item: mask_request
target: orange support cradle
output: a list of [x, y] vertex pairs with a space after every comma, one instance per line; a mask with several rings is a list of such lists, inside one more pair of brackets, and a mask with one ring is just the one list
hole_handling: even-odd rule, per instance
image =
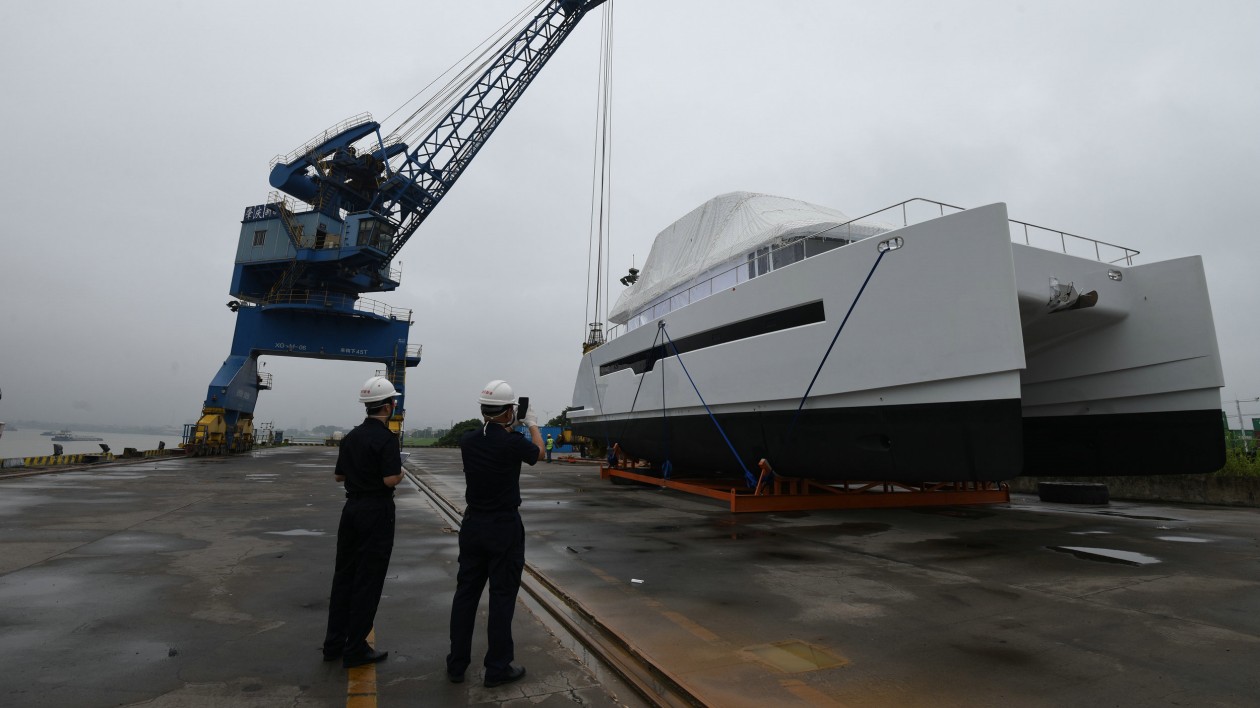
[[728, 502], [732, 513], [804, 510], [882, 508], [993, 504], [1010, 503], [1009, 486], [999, 482], [959, 482], [913, 483], [887, 481], [822, 483], [808, 478], [788, 478], [775, 476], [766, 460], [759, 461], [760, 475], [755, 489], [737, 489], [728, 481], [668, 479], [637, 471], [638, 460], [625, 460], [618, 454], [619, 465], [615, 467], [601, 466], [601, 478], [619, 477], [650, 485], [664, 487]]

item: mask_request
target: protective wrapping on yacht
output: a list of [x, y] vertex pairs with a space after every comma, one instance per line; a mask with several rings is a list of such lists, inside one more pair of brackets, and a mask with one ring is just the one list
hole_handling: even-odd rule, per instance
[[[1032, 226], [1039, 239], [1049, 234], [1058, 251], [1033, 245], [1028, 225], [1010, 221], [1002, 203], [967, 210], [917, 199], [861, 219], [796, 200], [739, 192], [717, 196], [660, 233], [637, 281], [625, 290], [611, 311], [609, 339], [582, 356], [569, 418], [575, 433], [619, 445], [624, 454], [690, 473], [745, 474], [765, 458], [779, 475], [830, 480], [997, 481], [1023, 474], [1086, 475], [1212, 472], [1223, 464], [1219, 390], [1223, 380], [1202, 265], [1198, 257], [1132, 266], [1135, 251]], [[913, 222], [907, 205], [933, 208], [932, 216]]]

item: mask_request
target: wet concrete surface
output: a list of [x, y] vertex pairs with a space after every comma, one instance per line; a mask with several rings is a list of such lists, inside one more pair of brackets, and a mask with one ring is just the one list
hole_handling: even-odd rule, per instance
[[[593, 468], [539, 464], [525, 482], [530, 562], [713, 706], [1056, 706], [1255, 705], [1260, 692], [1260, 581], [1260, 512], [1254, 509], [1126, 504], [1086, 507], [1042, 503], [1031, 495], [1015, 495], [1011, 505], [904, 510], [864, 510], [733, 515], [719, 502], [658, 488], [602, 482]], [[454, 494], [459, 486], [458, 458], [435, 450], [413, 460]], [[1096, 555], [1066, 554], [1055, 547], [1089, 547], [1127, 558], [1158, 559], [1157, 563], [1135, 565]]]
[[[282, 448], [240, 457], [150, 460], [0, 481], [0, 704], [7, 707], [186, 706], [346, 706], [347, 671], [320, 656], [342, 492], [331, 477], [336, 451], [324, 448]], [[379, 705], [624, 706], [523, 608], [516, 617], [517, 660], [530, 671], [524, 681], [492, 689], [481, 686], [478, 665], [463, 685], [450, 684], [445, 677], [448, 617], [457, 559], [456, 537], [412, 486], [398, 492], [396, 545], [377, 620], [376, 644], [392, 654], [376, 671]], [[484, 653], [484, 607], [473, 652]]]
[[[732, 514], [720, 502], [653, 487], [610, 484], [593, 465], [539, 463], [522, 477], [528, 561], [675, 679], [714, 706], [1254, 706], [1260, 685], [1260, 509], [1120, 503], [1090, 508], [1041, 503], [1033, 495], [1014, 495], [1009, 506]], [[0, 482], [0, 704], [8, 706], [345, 705], [345, 670], [318, 660], [341, 495], [330, 474], [335, 450], [291, 447], [242, 457], [160, 461]], [[457, 553], [455, 536], [413, 488], [398, 494], [398, 540], [377, 623], [378, 646], [394, 653], [377, 669], [380, 705], [612, 705], [637, 702], [620, 687], [600, 686], [523, 607], [516, 616], [517, 658], [531, 671], [522, 683], [488, 690], [475, 681], [454, 687], [443, 676], [447, 621]], [[462, 507], [462, 481], [457, 450], [416, 450], [406, 465]], [[483, 624], [474, 651], [484, 649]]]

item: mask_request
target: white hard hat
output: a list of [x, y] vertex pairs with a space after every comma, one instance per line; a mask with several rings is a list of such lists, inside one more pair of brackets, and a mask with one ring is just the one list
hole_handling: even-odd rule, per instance
[[361, 388], [359, 395], [359, 401], [362, 403], [368, 403], [382, 401], [399, 395], [390, 381], [386, 378], [382, 376], [374, 376], [366, 381]]
[[492, 380], [483, 387], [478, 400], [481, 405], [486, 406], [500, 406], [513, 405], [517, 402], [511, 387], [505, 380]]

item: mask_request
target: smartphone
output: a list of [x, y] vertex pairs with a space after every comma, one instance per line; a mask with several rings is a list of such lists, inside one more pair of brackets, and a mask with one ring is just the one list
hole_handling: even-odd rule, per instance
[[529, 405], [529, 397], [522, 396], [518, 398], [518, 404], [516, 417], [518, 422], [523, 422], [525, 420]]

